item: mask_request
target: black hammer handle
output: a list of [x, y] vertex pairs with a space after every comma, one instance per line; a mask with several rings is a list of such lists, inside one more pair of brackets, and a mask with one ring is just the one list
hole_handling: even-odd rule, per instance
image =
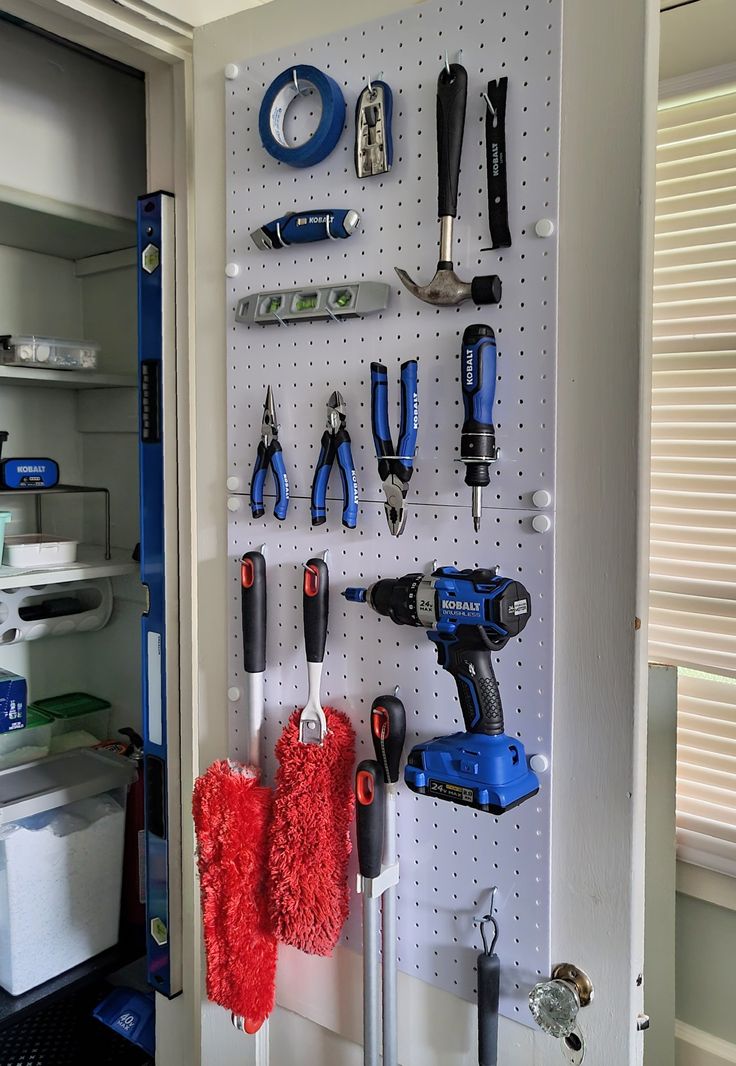
[[467, 72], [461, 65], [454, 63], [450, 65], [450, 75], [444, 65], [438, 79], [437, 92], [438, 195], [438, 217], [456, 216], [459, 176], [462, 148], [467, 94]]
[[304, 568], [303, 601], [303, 611], [304, 633], [307, 663], [321, 663], [324, 659], [328, 622], [329, 586], [329, 573], [327, 564], [322, 558], [311, 558]]
[[250, 551], [241, 558], [241, 591], [243, 646], [243, 660], [245, 672], [259, 674], [265, 672], [266, 662], [266, 565], [264, 555], [259, 551]]

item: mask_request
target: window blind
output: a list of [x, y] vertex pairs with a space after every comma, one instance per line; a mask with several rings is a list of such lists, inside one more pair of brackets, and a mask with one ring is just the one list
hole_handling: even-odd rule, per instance
[[736, 92], [730, 91], [696, 102], [663, 105], [659, 111], [657, 148], [652, 417], [649, 659], [678, 665], [677, 845], [679, 858], [736, 877], [736, 682], [736, 546]]

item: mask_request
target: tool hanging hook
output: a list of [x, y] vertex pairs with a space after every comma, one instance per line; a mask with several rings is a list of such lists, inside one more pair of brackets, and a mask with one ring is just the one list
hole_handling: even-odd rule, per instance
[[448, 77], [451, 77], [451, 71], [447, 49], [445, 49], [445, 67]]
[[[479, 924], [484, 953], [487, 957], [494, 954], [499, 934], [498, 924], [493, 915], [497, 886], [493, 886], [491, 889], [490, 905], [488, 914], [481, 916], [475, 920]], [[486, 928], [490, 923], [493, 928], [493, 937], [489, 946], [487, 935]]]
[[495, 120], [497, 117], [497, 112], [492, 103], [487, 92], [483, 92], [480, 96], [484, 99], [488, 109]]
[[298, 95], [306, 95], [308, 90], [300, 88], [296, 68], [293, 68], [292, 73], [295, 90]]

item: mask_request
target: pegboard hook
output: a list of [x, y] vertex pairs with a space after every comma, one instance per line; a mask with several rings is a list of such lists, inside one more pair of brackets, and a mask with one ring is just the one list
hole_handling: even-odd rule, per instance
[[302, 90], [299, 85], [296, 68], [293, 68], [292, 72], [295, 91], [298, 95], [306, 95], [307, 90]]
[[485, 101], [488, 109], [495, 120], [497, 117], [497, 113], [486, 91], [480, 95]]
[[[480, 926], [480, 930], [484, 953], [488, 956], [494, 954], [499, 934], [498, 924], [493, 915], [497, 885], [491, 888], [489, 913], [475, 919]], [[489, 923], [493, 928], [493, 935], [490, 946], [488, 942], [486, 928]]]
[[448, 77], [451, 77], [451, 72], [449, 60], [448, 53], [447, 49], [445, 49], [445, 67]]

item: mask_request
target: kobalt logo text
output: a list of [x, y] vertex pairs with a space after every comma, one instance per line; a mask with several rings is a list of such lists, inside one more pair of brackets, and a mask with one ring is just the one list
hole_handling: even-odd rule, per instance
[[40, 474], [45, 472], [45, 467], [40, 465], [25, 465], [23, 466], [19, 466], [16, 468], [19, 473], [28, 474]]
[[470, 601], [464, 601], [448, 600], [444, 602], [445, 609], [477, 614], [480, 612], [480, 604]]
[[500, 164], [500, 156], [498, 144], [494, 143], [492, 147], [492, 172], [494, 177], [499, 176]]
[[466, 349], [465, 360], [465, 371], [466, 385], [470, 387], [474, 387], [474, 370], [473, 349], [469, 347]]
[[359, 503], [358, 489], [357, 482], [357, 478], [355, 470], [352, 470], [351, 474], [352, 478], [353, 495], [354, 503], [357, 504]]
[[418, 431], [418, 394], [416, 391], [413, 395], [413, 429]]

